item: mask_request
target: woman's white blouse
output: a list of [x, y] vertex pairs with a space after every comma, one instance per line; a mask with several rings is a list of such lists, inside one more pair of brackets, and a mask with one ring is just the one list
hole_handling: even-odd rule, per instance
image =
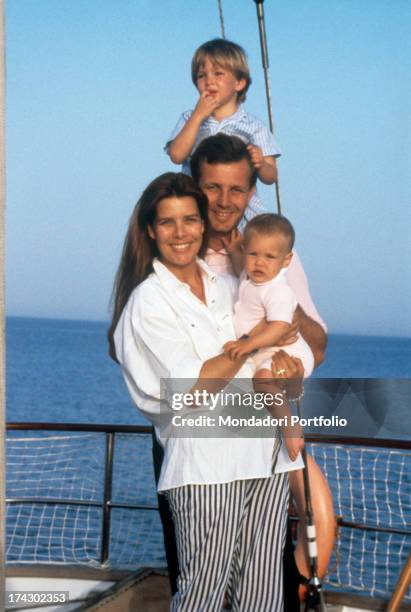
[[[232, 295], [224, 280], [215, 274], [202, 260], [198, 260], [203, 276], [207, 306], [194, 295], [187, 284], [180, 281], [159, 260], [154, 260], [154, 272], [133, 291], [124, 309], [114, 334], [116, 351], [131, 397], [140, 411], [156, 426], [160, 424], [161, 379], [189, 379], [197, 381], [203, 362], [221, 353], [224, 343], [235, 338], [232, 315], [233, 310]], [[159, 483], [159, 491], [189, 484], [211, 484], [251, 478], [268, 477], [272, 475], [272, 458], [274, 443], [273, 438], [183, 438], [169, 437], [161, 440], [165, 447], [165, 455]], [[247, 363], [239, 371], [236, 378], [251, 378], [253, 374], [252, 366]], [[164, 401], [161, 405], [164, 412]]]

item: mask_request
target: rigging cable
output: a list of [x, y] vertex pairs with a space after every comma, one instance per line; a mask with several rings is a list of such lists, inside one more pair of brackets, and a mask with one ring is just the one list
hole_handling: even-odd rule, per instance
[[217, 0], [218, 2], [218, 8], [220, 21], [221, 33], [221, 38], [225, 39], [225, 28], [223, 12], [222, 6], [222, 2], [221, 0]]
[[[272, 109], [270, 85], [269, 74], [269, 66], [265, 22], [263, 4], [264, 0], [253, 0], [256, 4], [259, 29], [260, 41], [263, 67], [264, 73], [266, 94], [268, 113], [270, 131], [274, 134], [274, 126]], [[275, 183], [276, 199], [278, 214], [282, 215], [281, 207], [281, 203], [278, 177]]]

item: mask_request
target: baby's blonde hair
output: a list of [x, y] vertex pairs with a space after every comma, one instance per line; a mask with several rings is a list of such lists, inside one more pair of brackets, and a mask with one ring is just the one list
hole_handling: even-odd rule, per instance
[[294, 245], [295, 239], [295, 231], [290, 221], [285, 217], [281, 215], [272, 213], [263, 213], [252, 218], [247, 224], [244, 231], [244, 243], [247, 244], [253, 232], [254, 232], [260, 235], [268, 235], [281, 234], [287, 241], [287, 252], [291, 251]]
[[246, 53], [242, 47], [235, 43], [224, 39], [217, 38], [207, 42], [200, 46], [196, 51], [192, 59], [191, 70], [192, 80], [195, 86], [197, 85], [197, 76], [199, 71], [203, 66], [207, 58], [223, 68], [232, 72], [237, 80], [245, 79], [246, 85], [237, 95], [238, 102], [244, 102], [246, 98], [246, 93], [252, 81], [249, 70]]

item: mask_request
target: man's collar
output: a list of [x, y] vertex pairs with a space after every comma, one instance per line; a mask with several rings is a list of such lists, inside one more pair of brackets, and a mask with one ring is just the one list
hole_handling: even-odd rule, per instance
[[218, 250], [213, 249], [212, 247], [208, 247], [207, 250], [207, 254], [217, 254], [225, 256], [230, 256], [224, 246]]

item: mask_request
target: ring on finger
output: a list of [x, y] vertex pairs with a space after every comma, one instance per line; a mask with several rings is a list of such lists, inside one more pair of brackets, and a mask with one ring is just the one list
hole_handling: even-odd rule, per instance
[[276, 374], [279, 376], [284, 376], [286, 373], [286, 369], [282, 368], [278, 370], [277, 369]]

